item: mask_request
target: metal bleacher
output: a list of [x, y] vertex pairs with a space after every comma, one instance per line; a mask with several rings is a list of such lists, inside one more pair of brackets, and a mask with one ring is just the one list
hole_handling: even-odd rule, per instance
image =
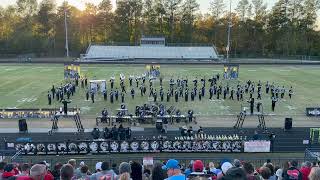
[[195, 60], [214, 60], [218, 59], [217, 52], [213, 46], [201, 47], [182, 47], [160, 46], [112, 46], [94, 45], [90, 45], [85, 56], [84, 55], [84, 60], [107, 60], [130, 59], [165, 59], [186, 60], [190, 59]]

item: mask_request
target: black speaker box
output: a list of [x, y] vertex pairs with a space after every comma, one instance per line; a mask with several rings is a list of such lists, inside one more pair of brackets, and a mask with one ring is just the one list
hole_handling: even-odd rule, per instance
[[19, 128], [19, 132], [27, 132], [28, 131], [27, 122], [26, 124], [26, 119], [20, 119], [18, 124]]
[[292, 128], [292, 118], [285, 118], [285, 125], [284, 129], [287, 130], [293, 129]]

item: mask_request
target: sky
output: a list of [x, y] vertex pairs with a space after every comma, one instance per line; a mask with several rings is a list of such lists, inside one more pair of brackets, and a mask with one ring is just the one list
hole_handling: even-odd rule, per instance
[[[97, 5], [102, 0], [67, 0], [69, 3], [70, 4], [75, 6], [82, 10], [84, 9], [84, 6], [86, 2], [91, 2]], [[200, 10], [202, 13], [206, 13], [208, 12], [208, 8], [211, 0], [197, 0], [200, 5]], [[13, 0], [0, 0], [0, 5], [5, 6], [13, 4], [17, 1]], [[272, 7], [277, 0], [264, 0], [265, 3], [267, 3], [269, 9]], [[234, 9], [239, 1], [240, 0], [231, 0], [232, 2], [232, 9]], [[56, 0], [57, 3], [60, 4], [65, 0]], [[116, 0], [111, 0], [113, 5], [115, 6], [115, 4]], [[225, 0], [229, 5], [230, 0]], [[39, 1], [41, 0], [37, 0]]]

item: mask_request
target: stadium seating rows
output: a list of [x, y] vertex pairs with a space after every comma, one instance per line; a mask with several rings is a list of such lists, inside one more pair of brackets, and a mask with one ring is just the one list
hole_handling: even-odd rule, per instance
[[146, 46], [109, 46], [91, 45], [87, 52], [86, 59], [116, 59], [137, 58], [148, 59], [152, 58], [157, 59], [217, 59], [218, 57], [216, 52], [213, 47], [168, 47]]

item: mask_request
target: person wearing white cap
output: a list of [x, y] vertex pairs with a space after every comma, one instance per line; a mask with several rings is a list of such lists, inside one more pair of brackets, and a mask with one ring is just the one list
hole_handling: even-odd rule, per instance
[[98, 162], [98, 164], [97, 162], [95, 168], [96, 172], [99, 172], [103, 170], [101, 168], [102, 162]]
[[218, 176], [218, 179], [226, 175], [227, 171], [234, 166], [229, 162], [224, 162], [221, 167], [222, 173], [221, 172]]
[[81, 175], [81, 169], [84, 165], [85, 167], [85, 165], [84, 161], [81, 161], [78, 168], [76, 169], [75, 170], [74, 174], [76, 177], [80, 177]]
[[111, 170], [108, 162], [100, 162], [96, 164], [96, 167], [97, 173], [95, 173], [90, 176], [90, 180], [94, 180], [107, 179], [113, 180], [117, 179], [117, 175]]

